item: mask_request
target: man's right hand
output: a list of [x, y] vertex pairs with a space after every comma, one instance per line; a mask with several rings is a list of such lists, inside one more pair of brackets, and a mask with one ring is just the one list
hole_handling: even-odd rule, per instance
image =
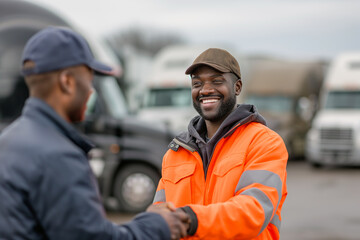
[[184, 212], [182, 211], [176, 211], [176, 209], [172, 203], [167, 202], [149, 206], [147, 210], [147, 212], [152, 212], [160, 214], [165, 220], [169, 226], [171, 234], [171, 240], [177, 240], [179, 239], [187, 236], [187, 230], [189, 226], [190, 220], [189, 216]]

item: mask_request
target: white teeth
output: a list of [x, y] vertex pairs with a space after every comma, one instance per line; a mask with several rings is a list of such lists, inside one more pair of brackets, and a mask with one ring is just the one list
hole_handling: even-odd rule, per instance
[[213, 103], [219, 101], [216, 99], [205, 99], [202, 101], [204, 104], [209, 103]]

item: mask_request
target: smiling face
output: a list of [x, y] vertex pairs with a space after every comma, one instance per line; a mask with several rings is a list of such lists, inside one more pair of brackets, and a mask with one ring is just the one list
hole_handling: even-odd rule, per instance
[[192, 94], [193, 106], [204, 119], [212, 123], [219, 124], [233, 111], [236, 105], [236, 96], [240, 93], [242, 85], [240, 80], [232, 73], [222, 73], [205, 65], [195, 69], [191, 75], [192, 83]]

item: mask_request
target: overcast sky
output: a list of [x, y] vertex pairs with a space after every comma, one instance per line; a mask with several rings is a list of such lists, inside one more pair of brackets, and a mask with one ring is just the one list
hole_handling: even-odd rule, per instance
[[191, 43], [216, 43], [229, 45], [244, 54], [255, 53], [273, 55], [282, 57], [299, 59], [320, 58], [331, 58], [344, 51], [360, 51], [360, 0], [215, 0], [126, 0], [91, 0], [87, 1], [73, 0], [27, 0], [49, 8], [63, 16], [72, 23], [84, 30], [96, 35], [103, 36], [135, 26], [179, 33], [183, 38]]

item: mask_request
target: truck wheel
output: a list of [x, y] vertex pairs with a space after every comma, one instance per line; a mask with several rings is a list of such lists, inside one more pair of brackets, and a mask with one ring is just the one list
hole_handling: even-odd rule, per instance
[[125, 212], [137, 213], [143, 211], [152, 203], [153, 199], [157, 186], [158, 182], [160, 178], [159, 174], [153, 169], [145, 165], [128, 165], [119, 171], [116, 177], [114, 188], [114, 194], [118, 201], [120, 205], [120, 209]]

